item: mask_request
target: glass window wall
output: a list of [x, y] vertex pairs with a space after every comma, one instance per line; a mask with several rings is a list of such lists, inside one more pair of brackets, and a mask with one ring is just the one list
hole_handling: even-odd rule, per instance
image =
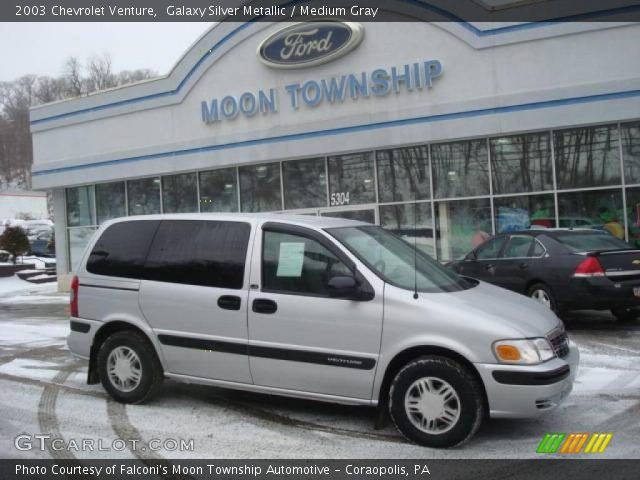
[[201, 212], [238, 212], [238, 198], [237, 185], [236, 168], [227, 168], [225, 169], [214, 170], [199, 173], [200, 207]]
[[94, 189], [93, 185], [70, 188], [66, 189], [67, 226], [71, 227], [80, 226], [95, 225], [94, 208]]
[[115, 218], [126, 216], [125, 186], [125, 182], [112, 182], [114, 183], [95, 184], [96, 205], [97, 217], [97, 223], [101, 224], [106, 221]]
[[618, 128], [614, 125], [573, 129], [555, 132], [554, 139], [557, 184], [559, 189], [605, 186], [620, 183], [620, 161], [618, 137]]
[[494, 198], [494, 208], [496, 231], [498, 233], [510, 232], [532, 228], [553, 228], [556, 226], [555, 205], [554, 198], [552, 194], [546, 195], [538, 195], [507, 197], [498, 197]]
[[301, 209], [327, 206], [326, 173], [326, 167], [324, 158], [307, 159], [283, 162], [283, 180], [285, 209]]
[[533, 134], [502, 137], [491, 140], [491, 168], [494, 194], [507, 194], [549, 190], [553, 188], [553, 172], [549, 132]]
[[483, 199], [448, 201], [435, 202], [436, 224], [438, 239], [438, 259], [443, 262], [461, 258], [492, 236], [492, 225], [490, 199]]
[[156, 214], [161, 213], [160, 202], [160, 178], [142, 178], [144, 179], [127, 180], [127, 194], [129, 215], [137, 215]]
[[239, 169], [240, 177], [240, 188], [241, 212], [255, 212], [278, 211], [282, 210], [280, 175], [280, 163], [267, 164], [242, 167]]
[[592, 228], [606, 231], [620, 239], [624, 239], [624, 219], [622, 205], [622, 193], [620, 189], [602, 190], [562, 193], [558, 194], [559, 227], [564, 228]]
[[489, 194], [489, 167], [487, 147], [487, 141], [483, 139], [469, 141], [432, 145], [431, 149], [434, 190], [434, 198], [440, 198], [480, 196]]
[[379, 196], [379, 202], [398, 202], [430, 199], [430, 182], [429, 169], [428, 146], [418, 146], [379, 151], [376, 152]]
[[162, 209], [164, 213], [184, 213], [197, 212], [198, 208], [197, 187], [196, 188], [197, 177], [195, 173], [180, 174], [162, 177]]
[[329, 201], [329, 206], [340, 206], [373, 203], [376, 201], [375, 189], [375, 181], [373, 157], [372, 151], [361, 153], [328, 157], [329, 181], [330, 190]]
[[621, 128], [622, 150], [624, 162], [625, 176], [625, 180], [627, 184], [640, 184], [640, 122], [628, 124], [623, 124]]

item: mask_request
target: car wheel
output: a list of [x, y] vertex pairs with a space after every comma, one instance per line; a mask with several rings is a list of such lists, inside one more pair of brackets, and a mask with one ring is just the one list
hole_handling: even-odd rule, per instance
[[116, 401], [123, 403], [142, 403], [152, 398], [159, 390], [163, 380], [163, 370], [153, 347], [145, 336], [137, 332], [128, 330], [115, 333], [107, 338], [98, 351], [97, 360], [99, 377], [104, 388]]
[[640, 311], [637, 308], [632, 307], [628, 308], [617, 308], [611, 309], [611, 313], [613, 314], [617, 321], [625, 323], [632, 322], [636, 321], [640, 315]]
[[533, 299], [546, 306], [552, 310], [557, 312], [557, 305], [553, 294], [550, 288], [546, 285], [542, 283], [538, 283], [531, 286], [528, 291], [528, 296]]
[[425, 356], [412, 361], [399, 371], [392, 382], [389, 395], [389, 410], [394, 423], [398, 429], [407, 439], [424, 446], [439, 448], [446, 448], [460, 445], [472, 437], [481, 425], [484, 415], [484, 393], [479, 382], [464, 366], [448, 358], [439, 356]]

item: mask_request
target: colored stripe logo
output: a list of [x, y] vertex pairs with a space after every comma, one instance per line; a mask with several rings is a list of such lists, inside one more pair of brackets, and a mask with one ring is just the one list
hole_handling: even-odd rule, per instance
[[583, 433], [548, 433], [544, 436], [537, 449], [536, 452], [542, 454], [551, 454], [555, 453], [566, 454], [574, 454], [585, 453], [590, 454], [603, 453], [608, 446], [613, 437], [612, 433]]

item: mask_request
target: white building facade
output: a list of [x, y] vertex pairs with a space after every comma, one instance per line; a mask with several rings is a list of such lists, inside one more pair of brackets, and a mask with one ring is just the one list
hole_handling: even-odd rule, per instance
[[[287, 211], [308, 214], [346, 216], [384, 225], [410, 240], [443, 262], [461, 256], [493, 233], [532, 227], [585, 226], [603, 229], [640, 247], [640, 25], [627, 23], [545, 23], [495, 24], [399, 22], [337, 25], [332, 37], [290, 23], [219, 23], [199, 39], [166, 77], [69, 101], [45, 105], [30, 111], [34, 148], [33, 186], [54, 191], [59, 276], [72, 272], [89, 238], [101, 223], [114, 217], [165, 212], [254, 211]], [[317, 42], [300, 47], [330, 52], [323, 60], [294, 65], [268, 63], [269, 42], [289, 32]], [[340, 28], [348, 28], [349, 44], [332, 55], [329, 43], [339, 43]], [[271, 50], [287, 54], [276, 42]]]

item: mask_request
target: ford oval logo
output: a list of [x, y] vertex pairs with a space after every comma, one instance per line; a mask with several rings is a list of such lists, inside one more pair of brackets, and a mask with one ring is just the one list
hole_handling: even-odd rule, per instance
[[358, 46], [362, 40], [364, 33], [362, 25], [352, 22], [311, 22], [299, 23], [282, 29], [265, 39], [258, 48], [258, 55], [261, 61], [270, 67], [279, 68], [302, 68], [322, 64], [336, 59], [346, 54]]

